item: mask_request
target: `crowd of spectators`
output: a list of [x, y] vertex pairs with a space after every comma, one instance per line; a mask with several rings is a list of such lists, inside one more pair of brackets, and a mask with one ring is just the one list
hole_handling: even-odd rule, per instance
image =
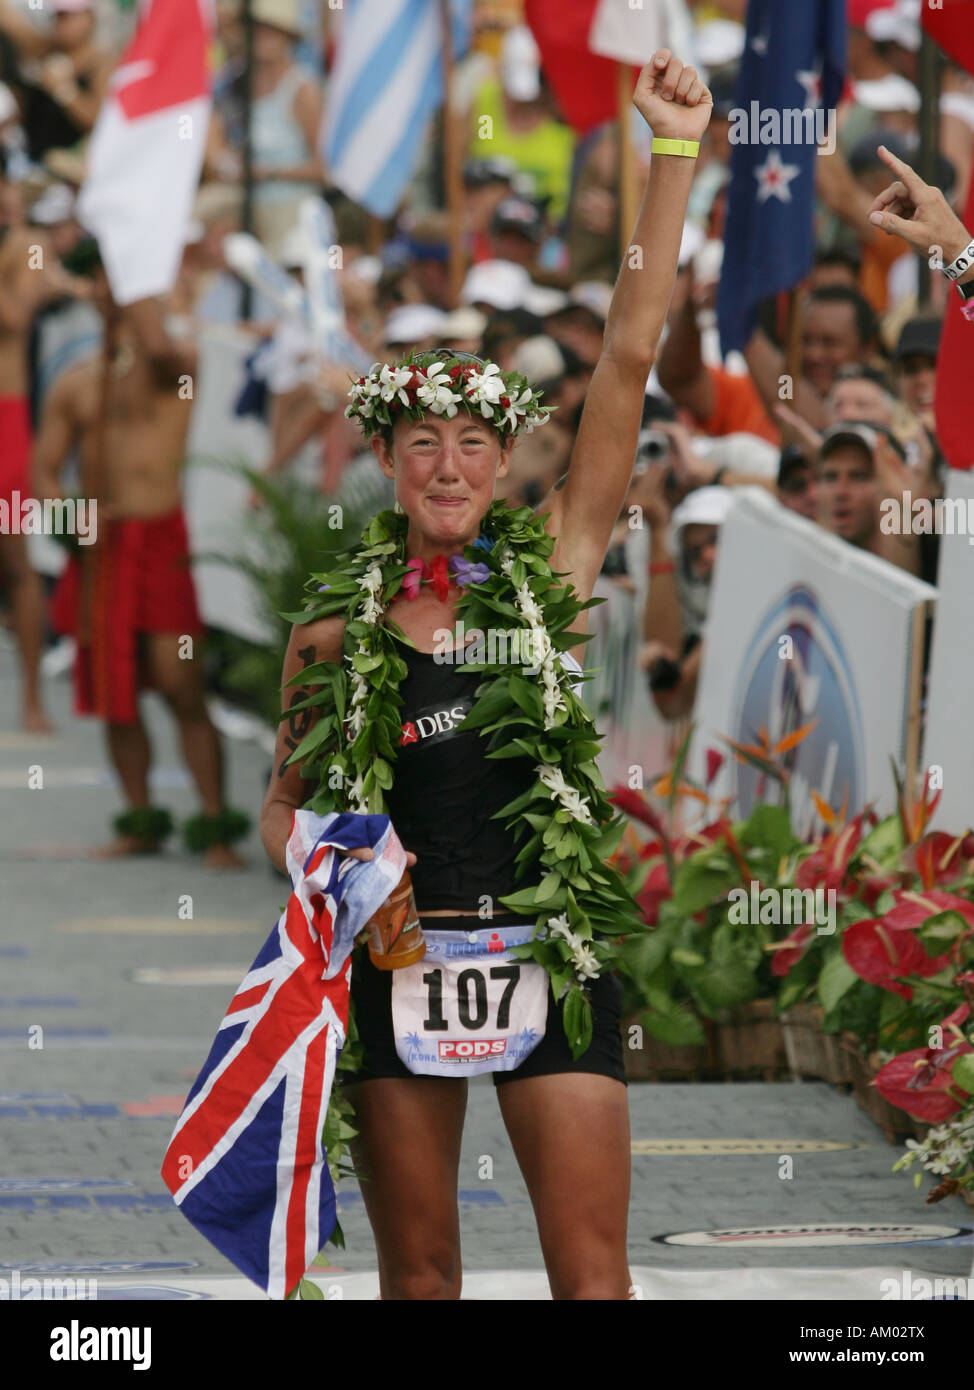
[[[908, 488], [916, 498], [940, 496], [944, 466], [933, 420], [934, 371], [948, 284], [935, 274], [921, 310], [917, 255], [869, 221], [869, 206], [890, 180], [879, 146], [915, 163], [921, 103], [917, 84], [917, 5], [849, 2], [848, 78], [834, 151], [817, 155], [816, 261], [800, 295], [800, 349], [788, 357], [783, 303], [767, 303], [746, 353], [721, 356], [715, 313], [731, 149], [727, 137], [744, 43], [744, 0], [692, 4], [697, 54], [714, 96], [715, 114], [702, 147], [665, 339], [651, 377], [633, 482], [605, 576], [635, 595], [633, 616], [645, 639], [641, 660], [662, 717], [676, 719], [692, 710], [709, 589], [720, 532], [735, 486], [763, 486], [785, 507], [850, 543], [935, 583], [936, 537], [884, 536], [879, 527], [881, 498]], [[620, 140], [615, 123], [580, 138], [562, 120], [517, 0], [476, 5], [476, 45], [458, 65], [451, 109], [432, 128], [422, 163], [398, 216], [380, 223], [333, 186], [316, 137], [327, 104], [335, 11], [286, 0], [253, 0], [252, 151], [255, 190], [251, 228], [280, 263], [298, 275], [304, 254], [296, 230], [298, 204], [310, 193], [327, 197], [337, 222], [347, 326], [368, 361], [439, 347], [480, 353], [536, 381], [557, 410], [550, 425], [520, 442], [500, 496], [538, 505], [568, 468], [577, 424], [599, 351], [621, 244]], [[379, 506], [391, 504], [389, 485], [343, 415], [349, 363], [321, 365], [306, 334], [247, 297], [224, 259], [224, 238], [243, 224], [244, 34], [239, 2], [218, 0], [218, 64], [203, 177], [171, 313], [196, 326], [234, 324], [254, 336], [248, 363], [271, 437], [266, 470], [281, 475], [308, 440], [320, 440], [322, 489]], [[84, 233], [73, 218], [87, 138], [127, 31], [116, 10], [104, 14], [92, 0], [54, 0], [48, 24], [12, 0], [0, 0], [0, 235], [27, 225], [69, 270]], [[69, 286], [55, 284], [34, 304], [28, 343], [34, 423], [56, 374], [97, 347], [101, 325], [95, 308]], [[974, 79], [947, 62], [941, 78], [939, 186], [954, 207], [962, 208], [974, 159]], [[456, 122], [465, 150], [461, 215], [465, 264], [458, 298], [450, 276], [450, 226], [441, 157], [445, 121]], [[647, 575], [633, 575], [627, 534], [634, 505], [645, 519]], [[780, 392], [789, 364], [796, 370], [790, 391]], [[646, 132], [633, 131], [640, 158]]]

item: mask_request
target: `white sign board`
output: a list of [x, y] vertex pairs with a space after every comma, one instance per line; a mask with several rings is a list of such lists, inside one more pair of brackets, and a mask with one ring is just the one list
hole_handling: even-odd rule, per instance
[[958, 834], [974, 825], [974, 472], [949, 470], [945, 498], [964, 502], [960, 514], [967, 517], [966, 534], [946, 534], [941, 537], [938, 582], [939, 595], [929, 675], [923, 766], [932, 769], [931, 786], [941, 781], [936, 770], [942, 771], [942, 796], [932, 822], [936, 828]]
[[730, 814], [746, 816], [756, 804], [778, 800], [778, 783], [762, 784], [762, 772], [733, 758], [721, 736], [756, 745], [763, 726], [772, 744], [814, 720], [815, 728], [783, 761], [791, 776], [791, 803], [796, 831], [802, 838], [823, 828], [810, 795], [812, 790], [838, 811], [847, 792], [849, 815], [871, 802], [884, 814], [896, 804], [890, 757], [908, 777], [915, 771], [918, 750], [919, 680], [926, 601], [936, 599], [936, 590], [901, 570], [833, 536], [781, 506], [762, 488], [737, 491], [734, 507], [722, 528], [704, 640], [691, 769], [702, 782], [706, 750], [714, 748], [727, 756], [712, 789], [714, 796], [736, 796]]
[[[254, 547], [252, 519], [248, 503], [251, 487], [244, 477], [211, 464], [243, 465], [258, 470], [264, 467], [271, 449], [267, 428], [253, 416], [236, 417], [233, 408], [244, 384], [243, 359], [253, 348], [253, 339], [232, 328], [210, 327], [199, 338], [200, 361], [198, 391], [192, 416], [188, 449], [190, 464], [182, 480], [192, 556], [218, 555], [231, 557]], [[247, 575], [221, 561], [194, 559], [193, 570], [203, 622], [257, 643], [273, 640], [274, 631], [264, 611], [259, 593]]]

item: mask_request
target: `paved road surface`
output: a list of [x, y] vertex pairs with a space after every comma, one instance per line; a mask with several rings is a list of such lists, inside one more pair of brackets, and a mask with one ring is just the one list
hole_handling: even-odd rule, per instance
[[[48, 856], [52, 848], [98, 844], [118, 803], [96, 723], [71, 718], [66, 680], [49, 687], [60, 732], [55, 740], [30, 740], [12, 732], [17, 686], [6, 638], [0, 642], [0, 885], [0, 1266], [70, 1270], [147, 1285], [200, 1288], [244, 1298], [248, 1288], [176, 1211], [159, 1177], [159, 1165], [180, 1105], [207, 1052], [226, 1003], [271, 927], [285, 895], [252, 835], [247, 870], [231, 877], [206, 872], [176, 844], [160, 859], [114, 864]], [[630, 1227], [631, 1264], [650, 1297], [763, 1297], [815, 1287], [817, 1297], [878, 1297], [878, 1270], [970, 1275], [972, 1212], [958, 1198], [929, 1208], [906, 1176], [889, 1172], [896, 1152], [852, 1100], [824, 1084], [637, 1085], [629, 1090], [635, 1146]], [[465, 1269], [484, 1296], [544, 1296], [541, 1257], [527, 1196], [506, 1139], [489, 1078], [471, 1083], [460, 1184]], [[924, 1244], [863, 1245], [861, 1233], [836, 1246], [756, 1244], [752, 1235], [714, 1248], [662, 1243], [665, 1235], [727, 1228], [833, 1224], [945, 1226], [949, 1236]], [[157, 762], [156, 797], [181, 817], [194, 810], [163, 709], [147, 700]], [[254, 744], [234, 743], [229, 751], [231, 801], [256, 813], [270, 761]], [[353, 1275], [375, 1270], [374, 1248], [358, 1192], [350, 1188], [339, 1197], [349, 1247], [333, 1263]], [[646, 1153], [638, 1140], [770, 1140], [766, 1152], [739, 1154]], [[194, 970], [202, 983], [161, 983], [155, 971]], [[522, 1285], [486, 1280], [486, 1271], [523, 1271]], [[349, 1277], [348, 1296], [371, 1296], [372, 1282]], [[779, 1178], [780, 1156], [791, 1154], [793, 1177]], [[28, 1046], [29, 1029], [43, 1029], [43, 1047]], [[492, 1178], [481, 1179], [484, 1155], [492, 1159]], [[823, 1141], [845, 1147], [808, 1152]]]

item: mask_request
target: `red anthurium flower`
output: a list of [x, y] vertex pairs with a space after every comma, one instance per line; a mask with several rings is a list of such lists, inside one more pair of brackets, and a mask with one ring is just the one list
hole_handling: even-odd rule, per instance
[[715, 843], [723, 837], [725, 826], [729, 823], [721, 819], [683, 836], [677, 844], [677, 858], [682, 859], [692, 853]]
[[725, 761], [725, 756], [717, 749], [710, 748], [706, 752], [706, 765], [705, 784], [708, 788], [713, 782]]
[[661, 904], [673, 895], [665, 862], [661, 862], [652, 869], [637, 899], [644, 921], [650, 926], [656, 925]]
[[887, 931], [884, 919], [867, 919], [851, 924], [844, 932], [842, 938], [843, 955], [850, 966], [862, 979], [878, 985], [907, 999], [912, 999], [912, 989], [901, 981], [901, 977], [915, 975], [922, 977], [933, 975], [950, 963], [950, 954], [935, 958], [929, 957], [920, 942], [911, 935]]
[[901, 880], [899, 875], [895, 874], [866, 876], [859, 881], [857, 896], [867, 907], [874, 910], [879, 897], [888, 889]]
[[633, 818], [647, 825], [658, 835], [663, 835], [665, 831], [661, 818], [644, 796], [635, 790], [618, 785], [613, 787], [608, 799]]
[[887, 913], [883, 920], [886, 927], [893, 931], [906, 931], [919, 927], [929, 918], [949, 910], [957, 911], [970, 926], [974, 927], [974, 903], [957, 895], [935, 890], [920, 892], [901, 890], [893, 893], [897, 905]]
[[816, 852], [802, 861], [796, 872], [796, 886], [802, 889], [822, 887], [826, 890], [835, 890], [838, 896], [849, 896], [854, 886], [846, 882], [847, 870], [862, 835], [862, 815], [860, 814], [840, 829], [827, 835]]
[[958, 1027], [967, 1020], [970, 1015], [970, 1007], [967, 1003], [963, 1003], [944, 1019], [941, 1026], [944, 1029], [945, 1037], [949, 1036], [952, 1026]]
[[953, 1083], [951, 1073], [953, 1063], [959, 1056], [971, 1053], [974, 1047], [964, 1039], [958, 1039], [953, 1029], [966, 1021], [970, 1014], [970, 1007], [965, 1002], [943, 1020], [944, 1048], [914, 1049], [893, 1059], [882, 1068], [876, 1079], [877, 1088], [886, 1099], [920, 1119], [933, 1123], [943, 1120], [960, 1109], [969, 1095]]
[[953, 1084], [951, 1073], [952, 1063], [960, 1053], [974, 1050], [968, 1045], [958, 1045], [958, 1052], [951, 1048], [938, 1055], [943, 1065], [929, 1064], [927, 1049], [916, 1049], [895, 1057], [881, 1069], [875, 1080], [876, 1088], [887, 1101], [919, 1119], [931, 1123], [939, 1123], [961, 1109], [968, 1095]]
[[806, 942], [814, 935], [811, 924], [801, 923], [775, 948], [771, 968], [772, 974], [777, 977], [785, 977], [802, 957]]
[[663, 853], [663, 842], [659, 840], [647, 841], [639, 850], [636, 858], [641, 862], [657, 857]]
[[950, 884], [965, 876], [968, 870], [974, 849], [970, 836], [954, 837], [943, 832], [930, 832], [914, 845], [910, 846], [902, 853], [902, 864], [917, 873], [925, 889], [932, 889], [939, 885]]

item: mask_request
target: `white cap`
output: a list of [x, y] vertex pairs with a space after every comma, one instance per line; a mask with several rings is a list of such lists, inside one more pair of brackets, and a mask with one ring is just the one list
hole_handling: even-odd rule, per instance
[[488, 322], [486, 316], [472, 307], [461, 307], [445, 315], [443, 322], [439, 331], [439, 336], [446, 340], [454, 339], [465, 340], [481, 338]]
[[899, 74], [889, 73], [882, 78], [852, 83], [852, 92], [854, 100], [860, 105], [877, 112], [892, 112], [903, 111], [914, 113], [919, 111], [921, 103], [920, 93], [915, 86]]
[[920, 14], [922, 9], [922, 0], [898, 0], [894, 7], [874, 10], [866, 19], [866, 32], [875, 42], [892, 42], [912, 52], [919, 51], [921, 44]]
[[525, 268], [513, 262], [502, 260], [489, 260], [474, 265], [468, 273], [461, 291], [461, 301], [466, 304], [484, 303], [495, 309], [503, 311], [521, 307], [531, 289], [530, 276]]
[[745, 26], [730, 19], [714, 19], [698, 26], [696, 30], [696, 54], [697, 62], [707, 68], [717, 68], [737, 60], [741, 57], [744, 51], [746, 36]]
[[500, 77], [505, 92], [512, 100], [526, 102], [536, 101], [540, 93], [540, 52], [530, 29], [522, 23], [507, 30], [502, 41], [500, 59]]
[[524, 307], [531, 313], [539, 317], [543, 318], [557, 312], [567, 306], [570, 298], [562, 291], [549, 287], [532, 284], [524, 300]]
[[599, 281], [584, 281], [573, 286], [569, 293], [569, 306], [586, 308], [603, 322], [607, 320], [613, 294], [613, 287], [607, 283]]
[[513, 354], [513, 368], [534, 383], [551, 381], [561, 377], [565, 371], [565, 359], [560, 347], [555, 340], [545, 335], [539, 335], [522, 341]]
[[75, 201], [74, 191], [62, 182], [48, 185], [31, 206], [29, 212], [29, 222], [39, 226], [52, 226], [68, 222], [73, 216]]
[[383, 272], [383, 265], [380, 257], [373, 255], [362, 255], [347, 264], [346, 273], [351, 277], [373, 285], [377, 284]]
[[429, 304], [405, 304], [391, 311], [387, 318], [383, 338], [387, 345], [405, 345], [421, 341], [427, 338], [441, 336], [447, 316], [443, 311]]
[[721, 486], [709, 486], [694, 490], [673, 510], [670, 526], [670, 540], [672, 549], [680, 545], [680, 534], [685, 527], [692, 524], [723, 525], [733, 505], [733, 489]]

